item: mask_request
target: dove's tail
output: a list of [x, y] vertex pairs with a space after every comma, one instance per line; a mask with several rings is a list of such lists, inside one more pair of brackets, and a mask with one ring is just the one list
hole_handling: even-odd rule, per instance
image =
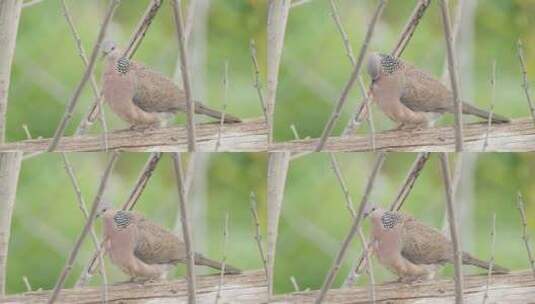
[[[471, 265], [479, 267], [485, 269], [489, 269], [490, 265], [489, 262], [484, 261], [476, 258], [464, 252], [463, 257], [463, 264]], [[502, 274], [509, 273], [509, 269], [506, 268], [495, 264], [493, 264], [492, 268], [492, 272], [495, 274]]]
[[[195, 256], [195, 264], [197, 265], [201, 265], [210, 267], [214, 269], [221, 270], [222, 268], [222, 263], [217, 261], [212, 260], [203, 256], [203, 255], [196, 253]], [[242, 271], [239, 269], [227, 264], [225, 264], [225, 274], [240, 274]]]
[[[478, 108], [468, 103], [464, 102], [462, 103], [463, 107], [463, 112], [464, 114], [468, 114], [480, 117], [486, 119], [488, 119], [490, 114], [488, 111]], [[497, 114], [493, 113], [492, 116], [492, 122], [495, 123], [506, 123], [510, 122], [510, 119], [504, 116]]]
[[[195, 113], [200, 114], [206, 115], [220, 120], [222, 118], [223, 114], [222, 112], [212, 109], [206, 106], [199, 102], [195, 102]], [[227, 123], [234, 123], [241, 122], [241, 119], [232, 115], [225, 113], [224, 118], [224, 122]]]

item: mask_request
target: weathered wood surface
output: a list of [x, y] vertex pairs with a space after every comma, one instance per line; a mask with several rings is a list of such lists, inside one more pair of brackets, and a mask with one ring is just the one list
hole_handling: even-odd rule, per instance
[[[108, 291], [109, 303], [121, 303], [125, 304], [144, 303], [187, 303], [187, 283], [185, 279], [180, 280], [149, 283], [143, 285], [132, 283], [109, 286]], [[267, 296], [267, 283], [265, 279], [265, 272], [261, 271], [251, 271], [238, 275], [225, 275], [221, 291], [219, 303], [253, 303], [265, 301]], [[57, 303], [67, 303], [92, 304], [101, 303], [102, 292], [100, 287], [90, 287], [75, 289], [62, 289]], [[197, 303], [214, 303], [220, 279], [219, 273], [214, 275], [202, 276], [197, 276]], [[29, 292], [0, 299], [0, 303], [46, 303], [51, 291], [42, 292]]]
[[[108, 150], [114, 150], [158, 152], [184, 152], [188, 150], [187, 137], [187, 130], [185, 126], [173, 126], [159, 129], [147, 129], [143, 131], [125, 130], [113, 131], [108, 134]], [[268, 129], [264, 120], [252, 119], [240, 123], [224, 124], [221, 133], [220, 145], [217, 151], [224, 152], [244, 152], [267, 151], [267, 143]], [[101, 151], [105, 149], [102, 134], [63, 137], [55, 151], [60, 152], [89, 151]], [[215, 152], [220, 126], [219, 122], [212, 123], [198, 124], [196, 129], [197, 148], [199, 152]], [[46, 151], [51, 139], [32, 139], [0, 145], [0, 151], [16, 151], [33, 152]]]
[[[403, 304], [407, 303], [430, 304], [450, 304], [455, 302], [455, 289], [453, 280], [439, 280], [412, 284], [393, 283], [376, 286], [376, 303]], [[535, 281], [531, 272], [521, 272], [504, 275], [493, 275], [489, 289], [487, 303], [522, 304], [535, 303]], [[369, 303], [369, 291], [367, 287], [358, 288], [330, 289], [324, 303]], [[486, 275], [466, 276], [464, 282], [464, 297], [465, 303], [481, 303], [485, 292], [487, 279]], [[317, 295], [318, 291], [314, 291], [278, 296], [274, 297], [272, 303], [313, 303]]]
[[[450, 152], [455, 151], [455, 135], [451, 126], [417, 130], [395, 130], [376, 133], [375, 141], [376, 151], [430, 152]], [[489, 132], [487, 152], [518, 152], [535, 151], [535, 128], [532, 118], [522, 118], [506, 124], [493, 124]], [[369, 134], [343, 137], [330, 137], [322, 151], [336, 152], [341, 151], [372, 151]], [[482, 152], [487, 131], [487, 122], [466, 124], [463, 129], [464, 135], [464, 152]], [[296, 152], [313, 151], [317, 144], [319, 139], [308, 139], [306, 140], [297, 140], [281, 143], [277, 143], [270, 146], [270, 151], [291, 151]]]

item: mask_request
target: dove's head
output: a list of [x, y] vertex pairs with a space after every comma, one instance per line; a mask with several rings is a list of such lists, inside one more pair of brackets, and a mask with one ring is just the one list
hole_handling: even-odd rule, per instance
[[111, 202], [107, 201], [101, 201], [98, 207], [96, 215], [98, 217], [102, 217], [107, 213], [115, 210]]
[[104, 57], [109, 55], [112, 54], [118, 50], [117, 46], [115, 42], [110, 40], [106, 40], [108, 41], [104, 41], [101, 45], [101, 50], [103, 58]]

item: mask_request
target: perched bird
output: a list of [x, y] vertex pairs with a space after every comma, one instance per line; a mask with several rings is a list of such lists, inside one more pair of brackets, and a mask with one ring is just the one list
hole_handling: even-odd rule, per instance
[[[186, 97], [184, 92], [171, 80], [162, 74], [148, 68], [142, 64], [121, 57], [121, 52], [112, 41], [107, 41], [102, 44], [102, 52], [106, 59], [103, 75], [102, 93], [105, 101], [116, 115], [130, 124], [134, 128], [158, 127], [163, 125], [178, 112], [186, 112]], [[221, 119], [223, 113], [206, 106], [195, 100], [194, 105], [195, 114], [203, 114], [214, 118]], [[239, 118], [225, 113], [224, 122], [230, 123], [241, 122]]]
[[[425, 128], [431, 126], [443, 113], [455, 113], [453, 93], [443, 84], [428, 73], [398, 58], [385, 54], [371, 53], [368, 59], [368, 73], [372, 80], [372, 91], [373, 99], [379, 107], [390, 119], [399, 124], [398, 129]], [[489, 112], [462, 101], [462, 113], [468, 114], [483, 118], [488, 120]], [[493, 114], [492, 121], [496, 123], [505, 123], [511, 121], [507, 118], [497, 114]]]
[[[371, 206], [365, 215], [370, 217], [372, 225], [372, 249], [381, 264], [398, 276], [401, 282], [410, 282], [431, 279], [437, 267], [446, 263], [453, 263], [453, 254], [452, 243], [439, 231], [418, 221], [414, 218], [408, 215]], [[474, 257], [463, 251], [462, 258], [462, 263], [488, 269], [489, 263]], [[510, 272], [506, 268], [493, 264], [493, 273], [500, 274]]]
[[[187, 263], [185, 243], [175, 235], [156, 224], [146, 219], [138, 213], [104, 207], [100, 212], [103, 222], [103, 236], [105, 249], [112, 263], [119, 267], [125, 274], [129, 275], [132, 281], [145, 281], [165, 278], [166, 273], [178, 263]], [[198, 253], [194, 253], [195, 265], [202, 265], [221, 270], [222, 264], [207, 258]], [[229, 265], [225, 265], [225, 274], [237, 274], [242, 272], [238, 269]]]

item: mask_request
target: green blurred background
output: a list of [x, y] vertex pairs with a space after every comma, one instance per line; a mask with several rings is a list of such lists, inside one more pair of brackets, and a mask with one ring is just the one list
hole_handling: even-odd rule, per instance
[[[8, 141], [23, 140], [26, 136], [21, 125], [27, 124], [33, 137], [51, 137], [62, 115], [65, 105], [80, 79], [83, 68], [58, 1], [47, 0], [23, 10], [20, 23], [8, 107]], [[24, 161], [17, 195], [8, 265], [8, 293], [24, 292], [23, 276], [27, 276], [33, 288], [51, 289], [82, 226], [82, 218], [59, 155], [46, 154]], [[289, 126], [294, 123], [301, 136], [319, 136], [336, 99], [351, 70], [326, 0], [315, 0], [291, 10], [281, 66], [275, 125], [276, 140], [293, 139]], [[319, 288], [350, 222], [343, 197], [325, 154], [314, 154], [293, 161], [289, 173], [280, 228], [275, 279], [277, 293], [293, 290], [289, 278], [294, 275], [301, 288]], [[262, 114], [253, 84], [253, 75], [248, 40], [256, 39], [261, 69], [265, 71], [265, 40], [266, 0], [212, 0], [206, 19], [205, 46], [194, 38], [190, 46], [200, 58], [192, 68], [194, 92], [213, 107], [221, 108], [223, 92], [222, 77], [225, 60], [229, 62], [229, 90], [228, 111], [242, 117], [258, 117]], [[533, 154], [487, 154], [470, 157], [463, 192], [472, 193], [462, 225], [465, 246], [482, 259], [489, 256], [489, 231], [492, 214], [497, 213], [496, 261], [515, 270], [528, 268], [525, 251], [521, 242], [518, 212], [515, 207], [516, 192], [521, 190], [525, 197], [531, 233], [535, 235], [535, 182], [532, 176], [535, 164]], [[204, 168], [197, 171], [206, 183], [195, 192], [206, 207], [194, 219], [198, 235], [198, 247], [210, 257], [220, 258], [223, 243], [222, 230], [225, 212], [230, 213], [230, 248], [227, 253], [229, 262], [246, 269], [262, 268], [253, 238], [253, 228], [249, 208], [249, 192], [257, 192], [261, 222], [265, 225], [266, 154], [235, 154], [205, 155]], [[520, 0], [480, 0], [475, 14], [471, 81], [473, 85], [463, 87], [479, 106], [488, 107], [490, 96], [490, 67], [493, 60], [497, 61], [496, 112], [513, 117], [528, 117], [527, 105], [520, 84], [520, 70], [516, 53], [516, 39], [523, 39], [530, 78], [535, 80], [535, 37], [531, 32], [535, 25], [535, 2]], [[170, 76], [176, 71], [177, 48], [170, 6], [166, 0], [134, 58]], [[442, 72], [444, 56], [441, 22], [437, 4], [433, 2], [403, 57], [439, 76]], [[166, 155], [138, 204], [140, 212], [169, 228], [175, 224], [177, 199], [170, 159]], [[437, 227], [442, 225], [444, 196], [437, 159], [433, 157], [409, 197], [404, 210]], [[406, 1], [390, 1], [371, 44], [371, 50], [390, 51], [416, 0]], [[117, 204], [125, 200], [148, 154], [123, 154], [117, 165], [105, 198]], [[87, 52], [91, 50], [107, 1], [81, 1], [69, 0], [68, 4]], [[415, 154], [396, 154], [388, 156], [372, 198], [377, 203], [390, 203]], [[357, 53], [376, 1], [344, 1], [338, 1], [342, 20]], [[69, 155], [81, 182], [84, 198], [90, 203], [108, 155], [88, 153]], [[369, 154], [340, 154], [339, 158], [354, 200], [358, 203], [373, 157]], [[123, 1], [113, 20], [110, 37], [124, 45], [149, 1]], [[71, 134], [93, 99], [90, 89], [86, 87], [67, 133]], [[68, 283], [72, 284], [90, 254], [91, 243], [87, 240]], [[341, 131], [361, 93], [354, 90], [336, 130]], [[378, 131], [390, 128], [394, 125], [376, 110], [374, 114]], [[106, 115], [110, 130], [127, 127], [107, 110]], [[382, 268], [375, 266], [378, 282], [394, 278]], [[108, 266], [112, 283], [126, 278], [112, 266]], [[355, 242], [350, 253], [358, 253], [359, 245]], [[340, 273], [347, 273], [350, 262], [346, 262]], [[103, 65], [99, 60], [96, 76]], [[90, 132], [101, 132], [96, 125]], [[177, 274], [183, 274], [183, 267], [178, 267]]]
[[[15, 208], [8, 263], [8, 293], [24, 292], [23, 276], [27, 276], [33, 288], [52, 288], [83, 225], [83, 218], [78, 208], [77, 201], [59, 154], [45, 154], [23, 162]], [[277, 292], [293, 291], [289, 277], [294, 275], [300, 287], [316, 289], [320, 287], [336, 253], [351, 224], [343, 194], [331, 169], [328, 154], [315, 153], [292, 161], [289, 170], [280, 224], [275, 281]], [[215, 154], [202, 154], [201, 163], [197, 168], [191, 200], [192, 218], [196, 249], [215, 259], [221, 259], [223, 244], [223, 226], [226, 211], [230, 217], [230, 235], [226, 261], [243, 269], [261, 269], [262, 265], [254, 239], [254, 228], [249, 206], [249, 193], [256, 192], [261, 223], [265, 235], [265, 203], [267, 155], [262, 153], [219, 153]], [[517, 190], [524, 195], [531, 235], [535, 235], [535, 181], [532, 173], [535, 169], [535, 154], [465, 154], [465, 160], [473, 165], [473, 169], [461, 183], [460, 216], [464, 248], [481, 258], [488, 259], [490, 252], [490, 231], [492, 215], [497, 214], [496, 259], [498, 263], [515, 270], [528, 269], [527, 255], [521, 237], [521, 228], [516, 202]], [[168, 155], [164, 155], [136, 208], [152, 220], [170, 229], [176, 226], [178, 200], [171, 160]], [[438, 157], [433, 154], [402, 209], [436, 228], [442, 227], [444, 212], [444, 195]], [[388, 154], [371, 197], [371, 201], [383, 205], [391, 204], [416, 154], [407, 153]], [[120, 156], [104, 198], [118, 205], [125, 201], [149, 154], [133, 153]], [[108, 157], [105, 153], [75, 153], [68, 155], [80, 180], [82, 193], [87, 203], [91, 203]], [[356, 208], [360, 200], [375, 155], [362, 153], [336, 154]], [[87, 238], [66, 286], [73, 284], [92, 252], [92, 243]], [[118, 269], [107, 262], [108, 275], [111, 283], [128, 279]], [[376, 282], [391, 280], [395, 277], [375, 262]], [[352, 262], [350, 257], [343, 265], [336, 284], [341, 283]], [[351, 247], [350, 256], [358, 256], [361, 246], [357, 239]], [[178, 267], [174, 277], [183, 277], [185, 269], [183, 265]], [[477, 269], [466, 267], [466, 273], [485, 273]], [[440, 276], [449, 277], [452, 270], [450, 266]], [[198, 268], [199, 273], [214, 273], [204, 268]], [[90, 284], [99, 284], [99, 277], [95, 276]], [[364, 227], [367, 235], [369, 224], [366, 220]], [[96, 224], [99, 233], [101, 224], [98, 220]]]

